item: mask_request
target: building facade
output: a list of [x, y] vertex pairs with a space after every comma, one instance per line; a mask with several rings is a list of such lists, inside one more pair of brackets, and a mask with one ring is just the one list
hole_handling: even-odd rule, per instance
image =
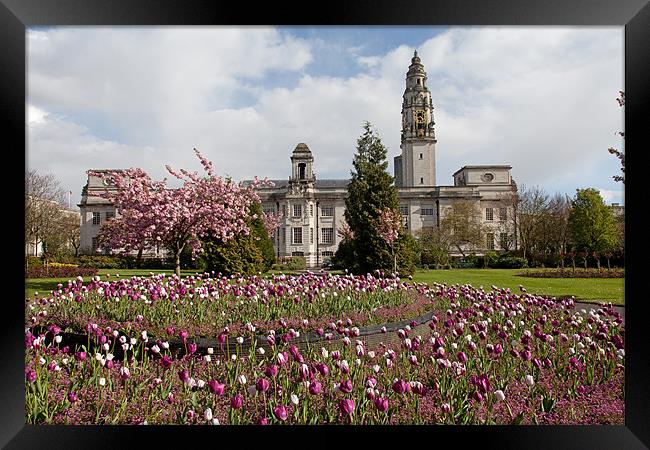
[[[511, 175], [511, 165], [466, 165], [453, 174], [453, 186], [436, 186], [436, 140], [432, 97], [426, 83], [427, 75], [416, 51], [407, 72], [402, 107], [401, 154], [394, 158], [394, 176], [405, 227], [414, 236], [423, 229], [439, 227], [441, 220], [455, 202], [462, 200], [473, 203], [487, 230], [485, 246], [466, 249], [479, 254], [494, 250], [510, 250], [517, 247], [511, 199], [518, 189]], [[300, 142], [291, 153], [291, 175], [285, 180], [272, 180], [273, 186], [259, 188], [263, 212], [281, 215], [281, 225], [272, 237], [277, 258], [296, 256], [305, 257], [308, 267], [320, 266], [331, 258], [338, 248], [341, 238], [337, 231], [343, 226], [348, 179], [318, 180], [314, 168], [314, 155], [306, 144]], [[82, 219], [82, 249], [89, 252], [96, 248], [96, 237], [101, 223], [111, 214], [115, 214], [111, 204], [97, 194], [105, 189], [100, 179], [89, 176], [80, 204]]]

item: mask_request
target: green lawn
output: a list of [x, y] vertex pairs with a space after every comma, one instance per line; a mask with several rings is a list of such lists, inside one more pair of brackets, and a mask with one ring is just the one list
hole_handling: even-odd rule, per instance
[[414, 281], [430, 283], [434, 282], [450, 284], [470, 284], [477, 287], [482, 285], [488, 291], [491, 285], [509, 288], [515, 292], [519, 292], [519, 285], [523, 285], [528, 293], [558, 297], [575, 296], [576, 300], [591, 302], [605, 301], [624, 306], [624, 278], [535, 278], [516, 276], [522, 271], [518, 269], [454, 269], [452, 270], [418, 270], [414, 276]]
[[[488, 291], [491, 285], [509, 288], [515, 292], [519, 292], [519, 285], [523, 285], [529, 293], [559, 297], [575, 296], [576, 300], [591, 302], [605, 301], [624, 306], [624, 278], [605, 278], [599, 279], [577, 278], [532, 278], [516, 276], [522, 271], [517, 269], [454, 269], [452, 270], [418, 270], [413, 277], [414, 281], [431, 283], [436, 282], [450, 284], [470, 284], [477, 287], [482, 285]], [[26, 296], [33, 296], [36, 291], [41, 295], [47, 295], [51, 290], [56, 289], [58, 283], [66, 284], [68, 279], [49, 279], [26, 279]], [[157, 274], [162, 273], [172, 274], [173, 270], [102, 269], [98, 273], [104, 280], [109, 273], [111, 281], [116, 279], [115, 274], [119, 274], [121, 278], [138, 275], [147, 277], [152, 272]], [[196, 274], [195, 270], [183, 270], [180, 275], [185, 276]], [[270, 273], [279, 274], [279, 270]]]

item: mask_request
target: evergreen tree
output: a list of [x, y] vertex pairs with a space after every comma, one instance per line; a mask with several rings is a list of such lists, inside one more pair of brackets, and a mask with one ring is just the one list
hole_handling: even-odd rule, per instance
[[205, 265], [205, 270], [230, 274], [239, 273], [243, 275], [249, 275], [269, 271], [275, 259], [273, 245], [264, 226], [261, 207], [260, 203], [253, 203], [249, 209], [249, 216], [246, 221], [251, 233], [247, 235], [239, 234], [231, 240], [224, 242], [217, 239], [205, 239], [202, 244], [204, 248], [203, 260]]
[[612, 211], [604, 202], [598, 191], [592, 188], [578, 189], [575, 197], [571, 203], [571, 209], [569, 220], [571, 235], [575, 250], [590, 253], [601, 253], [609, 251], [616, 247], [618, 230], [616, 221]]
[[[354, 157], [346, 204], [345, 219], [353, 235], [349, 245], [345, 245], [346, 252], [337, 252], [337, 261], [354, 273], [365, 273], [380, 269], [392, 270], [393, 260], [391, 247], [380, 235], [377, 227], [381, 210], [390, 209], [400, 212], [396, 188], [393, 184], [393, 177], [388, 173], [387, 150], [376, 133], [372, 130], [370, 122], [365, 122], [363, 135], [357, 140], [357, 152]], [[414, 270], [413, 239], [402, 231], [394, 244], [394, 249], [397, 256], [398, 271], [402, 273], [410, 273]]]

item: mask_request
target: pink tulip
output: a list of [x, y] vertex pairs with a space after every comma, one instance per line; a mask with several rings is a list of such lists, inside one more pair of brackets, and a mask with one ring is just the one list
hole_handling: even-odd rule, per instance
[[223, 395], [223, 394], [225, 390], [225, 384], [221, 384], [216, 380], [212, 380], [207, 383], [209, 388], [213, 394], [218, 395]]

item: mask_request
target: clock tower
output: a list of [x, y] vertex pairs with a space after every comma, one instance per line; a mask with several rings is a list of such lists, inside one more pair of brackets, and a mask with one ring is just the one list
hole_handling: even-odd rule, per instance
[[395, 182], [398, 187], [435, 187], [435, 145], [436, 141], [434, 127], [433, 106], [430, 92], [426, 84], [427, 76], [416, 50], [406, 75], [406, 86], [403, 96], [402, 112], [401, 155], [395, 158]]

